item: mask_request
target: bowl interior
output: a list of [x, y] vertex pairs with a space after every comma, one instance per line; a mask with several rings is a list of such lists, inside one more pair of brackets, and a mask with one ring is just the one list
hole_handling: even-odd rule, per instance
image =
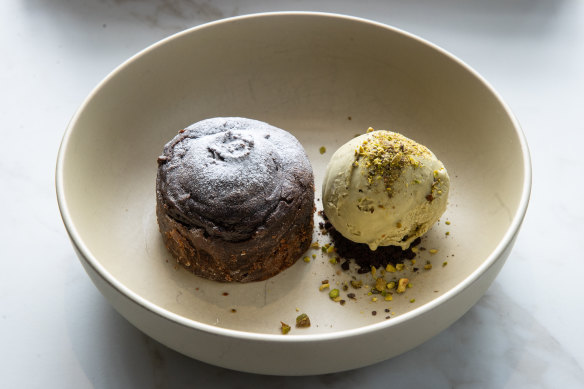
[[[508, 230], [519, 208], [524, 187], [526, 157], [514, 122], [499, 99], [484, 82], [455, 59], [423, 41], [387, 27], [350, 18], [298, 14], [240, 18], [181, 33], [139, 54], [110, 75], [84, 103], [68, 129], [62, 152], [62, 204], [71, 221], [70, 232], [88, 254], [88, 260], [100, 268], [104, 276], [164, 310], [204, 324], [254, 333], [279, 334], [280, 320], [292, 325], [299, 312], [307, 312], [313, 324], [306, 330], [293, 330], [290, 335], [332, 332], [358, 328], [387, 320], [424, 306], [464, 282], [486, 262]], [[413, 285], [405, 294], [373, 302], [366, 288], [344, 291], [341, 285], [354, 277], [373, 285], [373, 275], [340, 271], [340, 266], [329, 263], [330, 255], [310, 249], [317, 256], [308, 263], [300, 260], [291, 268], [266, 281], [248, 284], [224, 284], [204, 280], [178, 268], [161, 242], [155, 215], [155, 195], [156, 159], [165, 143], [180, 129], [196, 121], [213, 116], [241, 116], [261, 120], [292, 132], [305, 148], [315, 170], [317, 208], [322, 210], [320, 190], [326, 164], [335, 149], [370, 126], [397, 131], [429, 147], [445, 164], [451, 176], [452, 185], [448, 211], [424, 239], [415, 265], [408, 263], [403, 273], [384, 275], [388, 281], [399, 275], [409, 277]], [[324, 278], [340, 290], [346, 304], [334, 303], [318, 288]], [[327, 238], [315, 232], [314, 240], [324, 244]], [[422, 269], [428, 260], [434, 266], [430, 271]], [[350, 291], [356, 294], [355, 301], [345, 297]], [[328, 150], [323, 155], [318, 151], [322, 145]]]

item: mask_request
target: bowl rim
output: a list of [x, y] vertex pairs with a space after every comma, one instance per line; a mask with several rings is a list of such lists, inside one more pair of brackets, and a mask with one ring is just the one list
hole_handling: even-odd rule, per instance
[[[143, 49], [119, 65], [97, 84], [76, 111], [66, 127], [58, 152], [55, 175], [56, 194], [59, 210], [67, 232], [73, 245], [84, 261], [112, 288], [136, 304], [161, 318], [188, 328], [220, 336], [249, 341], [264, 341], [287, 343], [331, 341], [364, 335], [397, 326], [436, 309], [456, 296], [475, 282], [489, 269], [512, 243], [519, 230], [525, 216], [529, 203], [532, 181], [532, 170], [530, 154], [526, 138], [518, 121], [497, 91], [480, 74], [467, 64], [452, 54], [438, 46], [420, 37], [396, 27], [364, 18], [336, 13], [304, 11], [281, 11], [248, 14], [221, 19], [192, 27], [171, 35]], [[497, 100], [511, 121], [520, 144], [522, 153], [524, 178], [520, 201], [509, 227], [496, 247], [481, 265], [457, 285], [441, 295], [424, 304], [389, 321], [383, 321], [356, 328], [325, 333], [284, 336], [277, 334], [258, 333], [218, 327], [193, 320], [169, 311], [144, 298], [131, 290], [110, 274], [84, 243], [69, 212], [64, 186], [64, 165], [69, 143], [79, 117], [100, 89], [125, 68], [144, 55], [173, 40], [203, 29], [242, 20], [276, 17], [293, 17], [304, 16], [335, 19], [367, 24], [402, 35], [438, 52], [462, 67], [483, 84]]]

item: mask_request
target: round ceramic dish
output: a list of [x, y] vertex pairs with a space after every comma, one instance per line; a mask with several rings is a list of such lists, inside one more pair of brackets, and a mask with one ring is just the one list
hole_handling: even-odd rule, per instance
[[[403, 353], [442, 331], [467, 311], [488, 288], [508, 256], [527, 208], [531, 184], [528, 148], [517, 121], [496, 92], [479, 75], [455, 57], [421, 39], [386, 25], [347, 16], [315, 13], [273, 13], [239, 17], [211, 23], [176, 34], [144, 50], [120, 66], [96, 87], [74, 116], [65, 133], [58, 158], [56, 177], [58, 200], [63, 219], [78, 256], [95, 285], [124, 317], [149, 336], [184, 354], [212, 364], [248, 372], [289, 375], [326, 373], [360, 367]], [[313, 248], [307, 253], [311, 262], [299, 260], [293, 267], [266, 281], [247, 284], [224, 284], [201, 279], [177, 267], [159, 237], [155, 213], [156, 159], [165, 143], [182, 128], [198, 120], [217, 116], [241, 116], [261, 120], [292, 132], [305, 148], [315, 171], [317, 208], [321, 210], [320, 191], [326, 163], [336, 148], [369, 127], [395, 130], [429, 147], [445, 164], [453, 181], [448, 211], [426, 236], [414, 264], [408, 261], [404, 270], [397, 273], [357, 274], [354, 268], [347, 272], [329, 261], [334, 256]], [[368, 287], [381, 275], [388, 281], [395, 277], [408, 277], [413, 285], [403, 294], [394, 294], [392, 302], [368, 293]], [[326, 278], [347, 303], [334, 302], [319, 287]], [[306, 312], [313, 323], [310, 328], [295, 328], [295, 317]], [[343, 285], [354, 278], [363, 282], [364, 288], [343, 290]], [[281, 321], [292, 325], [289, 335], [280, 334]], [[324, 244], [327, 239], [315, 230], [314, 240]], [[433, 265], [431, 270], [422, 269], [427, 262]]]

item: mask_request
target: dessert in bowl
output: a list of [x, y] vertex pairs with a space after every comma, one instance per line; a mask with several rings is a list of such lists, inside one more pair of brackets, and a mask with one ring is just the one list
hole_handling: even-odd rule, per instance
[[[527, 208], [531, 182], [529, 152], [521, 128], [505, 103], [485, 80], [459, 60], [431, 43], [395, 28], [353, 17], [316, 13], [274, 13], [238, 17], [207, 24], [171, 36], [129, 59], [99, 84], [80, 107], [66, 130], [58, 157], [56, 180], [60, 211], [77, 254], [93, 282], [116, 309], [136, 327], [167, 346], [199, 360], [237, 370], [269, 374], [319, 374], [360, 367], [398, 355], [434, 336], [463, 315], [485, 292], [508, 257]], [[448, 207], [438, 223], [425, 234], [416, 257], [418, 265], [430, 262], [432, 270], [418, 269], [410, 261], [398, 273], [408, 277], [413, 287], [389, 300], [367, 295], [365, 287], [375, 281], [373, 275], [342, 270], [325, 235], [317, 227], [311, 240], [319, 245], [309, 249], [295, 264], [267, 280], [247, 283], [224, 283], [198, 277], [178, 265], [165, 246], [156, 218], [156, 160], [165, 144], [182, 128], [205, 118], [226, 116], [252, 118], [289, 131], [301, 143], [313, 167], [317, 210], [322, 210], [321, 190], [326, 168], [332, 152], [369, 127], [396, 131], [430, 148], [447, 167], [450, 180]], [[295, 318], [305, 312], [310, 318], [310, 327], [294, 327]], [[280, 322], [291, 324], [292, 330], [283, 336]], [[345, 305], [328, 296], [335, 288]], [[362, 289], [352, 289], [350, 280], [363, 282]], [[315, 214], [316, 227], [323, 220]]]
[[389, 131], [375, 131], [370, 127], [369, 133], [355, 138], [346, 143], [334, 153], [326, 169], [323, 187], [322, 200], [324, 212], [336, 230], [352, 242], [367, 244], [373, 252], [380, 246], [397, 246], [407, 250], [413, 242], [422, 236], [435, 224], [446, 209], [450, 182], [446, 168], [429, 149], [400, 134]]
[[165, 145], [162, 155], [158, 157], [158, 172], [156, 182], [156, 205], [157, 219], [165, 245], [180, 265], [193, 273], [211, 280], [230, 282], [248, 282], [268, 279], [294, 264], [310, 245], [313, 233], [314, 183], [311, 165], [301, 145], [290, 133], [260, 121], [243, 118], [209, 118], [188, 126]]

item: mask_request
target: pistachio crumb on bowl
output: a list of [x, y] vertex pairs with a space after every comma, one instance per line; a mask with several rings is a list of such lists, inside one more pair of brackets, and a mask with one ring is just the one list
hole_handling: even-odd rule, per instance
[[303, 314], [298, 315], [296, 319], [296, 327], [301, 328], [305, 328], [310, 327], [311, 324], [310, 319], [306, 313], [301, 313]]
[[281, 333], [284, 335], [288, 334], [290, 332], [291, 328], [289, 325], [283, 322], [281, 322]]

